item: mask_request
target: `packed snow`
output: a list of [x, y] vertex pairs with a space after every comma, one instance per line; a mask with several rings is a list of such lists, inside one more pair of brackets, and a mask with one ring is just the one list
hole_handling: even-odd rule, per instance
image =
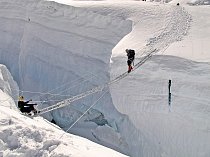
[[[41, 117], [37, 117], [32, 119], [23, 115], [18, 112], [13, 109], [15, 108], [10, 109], [9, 105], [1, 101], [0, 116], [0, 156], [3, 157], [19, 156], [26, 157], [32, 156], [47, 157], [49, 156], [54, 157], [68, 157], [72, 156], [77, 157], [81, 157], [100, 156], [105, 157], [109, 156], [116, 157], [124, 157], [126, 156], [110, 149], [97, 144], [90, 141], [84, 138], [80, 137], [70, 134], [66, 133], [60, 128]], [[3, 94], [1, 89], [1, 93], [0, 94], [2, 99], [12, 99], [9, 95]]]
[[[75, 102], [65, 107], [43, 115], [48, 121], [52, 120], [65, 131], [81, 136], [125, 154], [134, 157], [187, 157], [210, 157], [210, 120], [209, 116], [210, 108], [209, 104], [210, 88], [210, 44], [210, 24], [208, 19], [210, 15], [209, 0], [138, 1], [115, 1], [111, 0], [103, 1], [73, 1], [69, 0], [43, 1], [36, 0], [24, 1], [1, 0], [0, 17], [1, 21], [0, 30], [0, 62], [8, 67], [9, 71], [2, 65], [0, 76], [1, 80], [1, 109], [3, 120], [0, 129], [2, 133], [2, 145], [1, 149], [3, 156], [19, 154], [46, 156], [85, 156], [101, 156], [100, 152], [106, 156], [122, 155], [110, 150], [110, 154], [105, 154], [106, 149], [95, 145], [91, 152], [97, 154], [86, 154], [87, 144], [80, 146], [81, 138], [66, 134], [60, 139], [64, 132], [41, 117], [30, 119], [19, 114], [15, 105], [18, 95], [23, 93], [28, 99], [32, 98], [39, 104], [37, 108], [43, 108], [108, 82], [127, 70], [125, 48], [131, 48], [136, 50], [135, 64], [139, 62], [143, 57], [155, 49], [155, 54], [140, 67], [118, 82], [114, 84], [108, 89]], [[172, 102], [170, 107], [168, 104], [168, 79], [172, 79]], [[72, 148], [71, 155], [67, 150], [70, 146], [80, 150], [81, 154]], [[5, 113], [5, 106], [10, 107], [10, 113]], [[27, 129], [32, 135], [23, 137]], [[59, 154], [63, 148], [65, 154]], [[16, 121], [23, 121], [22, 125]], [[90, 105], [95, 106], [89, 110]], [[12, 128], [18, 128], [14, 132]], [[28, 147], [27, 142], [32, 146]], [[42, 131], [38, 131], [40, 126]], [[12, 76], [17, 83], [13, 81]]]

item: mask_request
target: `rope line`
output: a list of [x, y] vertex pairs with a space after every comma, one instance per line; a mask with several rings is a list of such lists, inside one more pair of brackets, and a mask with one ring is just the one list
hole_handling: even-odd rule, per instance
[[[40, 115], [54, 110], [62, 107], [66, 106], [75, 101], [83, 98], [89, 95], [102, 91], [104, 88], [109, 86], [115, 83], [129, 75], [129, 74], [127, 71], [125, 72], [109, 82], [103, 85], [99, 86], [96, 87], [77, 95], [70, 98], [69, 98], [57, 103], [54, 105], [41, 109], [39, 114], [37, 115]], [[150, 52], [144, 57], [134, 66], [136, 68], [133, 71], [140, 67], [143, 64], [149, 59], [151, 58], [154, 53], [158, 51], [157, 49], [153, 49], [155, 50], [150, 50]]]
[[80, 120], [92, 107], [93, 109], [93, 105], [94, 107], [99, 101], [108, 91], [107, 89], [93, 104], [79, 117], [66, 131], [61, 135], [59, 139], [61, 139], [64, 135], [66, 133]]
[[[117, 77], [113, 80], [105, 84], [100, 86], [100, 85], [92, 89], [77, 95], [70, 98], [69, 98], [57, 103], [57, 104], [50, 106], [41, 110], [40, 114], [41, 114], [52, 111], [53, 110], [63, 107], [70, 104], [72, 102], [80, 99], [94, 93], [102, 91], [102, 89], [111, 85], [129, 75], [127, 74], [129, 73], [125, 72]], [[169, 26], [166, 26], [163, 31], [159, 34], [158, 38], [156, 38], [155, 43], [153, 40], [153, 42], [151, 41], [148, 45], [147, 43], [148, 48], [144, 49], [144, 52], [140, 55], [145, 55], [143, 54], [147, 55], [142, 59], [135, 65], [134, 66], [135, 69], [134, 70], [138, 68], [143, 64], [149, 59], [150, 59], [155, 52], [159, 51], [159, 49], [158, 48], [154, 49], [156, 48], [152, 48], [156, 46], [153, 44], [157, 43], [159, 38], [160, 38], [160, 40], [165, 37], [164, 34], [168, 27]], [[166, 47], [165, 51], [166, 50], [168, 45], [170, 44], [170, 42], [165, 44], [164, 45], [164, 40], [159, 43], [160, 44], [162, 44], [158, 46], [161, 47]], [[171, 23], [172, 19], [172, 16], [168, 24], [168, 25]]]
[[[71, 86], [68, 88], [67, 88], [60, 92], [58, 93], [62, 93], [76, 87], [79, 85], [80, 85], [85, 82], [89, 80], [89, 79], [84, 79], [86, 80], [81, 80], [83, 81], [78, 82], [72, 86]], [[53, 98], [57, 96], [64, 97], [72, 97], [72, 93], [71, 95], [66, 95], [56, 94], [52, 94], [48, 99], [47, 97], [48, 100], [53, 101], [61, 101], [64, 99], [60, 100], [62, 99], [58, 100], [54, 100]], [[92, 76], [91, 78], [90, 76], [90, 79], [96, 77], [94, 76]], [[44, 102], [50, 102], [48, 101], [41, 101]]]
[[[64, 87], [68, 85], [69, 84], [73, 84], [77, 81], [79, 80], [77, 79], [76, 79], [70, 82], [65, 83], [58, 87], [56, 87], [56, 88], [51, 90], [47, 92], [43, 92], [29, 91], [20, 90], [12, 89], [14, 90], [25, 93], [37, 94], [44, 95], [58, 95], [60, 94], [56, 94], [50, 93]], [[86, 75], [82, 76], [84, 77], [88, 76]]]
[[[90, 79], [97, 77], [99, 77], [94, 75], [90, 77], [86, 78], [88, 79], [83, 80], [85, 79], [82, 79], [88, 76], [90, 74], [85, 74], [87, 75], [83, 75], [83, 77], [83, 78], [73, 80], [73, 81], [68, 82], [61, 85], [62, 86], [56, 87], [57, 88], [51, 90], [47, 92], [43, 92], [31, 91], [17, 90], [19, 89], [9, 88], [13, 91], [17, 91], [17, 93], [20, 92], [21, 94], [25, 93], [36, 94], [40, 94], [37, 96], [31, 98], [35, 99], [39, 97], [44, 97], [45, 95], [52, 96], [47, 99], [57, 96], [64, 97], [69, 97], [73, 95], [68, 94], [68, 95], [53, 93], [52, 92], [67, 86], [69, 84], [74, 84], [74, 86], [74, 88], [76, 84], [81, 85], [81, 83], [82, 83], [89, 80]], [[62, 101], [60, 100], [56, 100], [50, 99], [52, 100], [36, 101], [33, 102], [41, 102], [56, 101]], [[70, 90], [68, 89], [70, 88], [66, 89], [58, 93], [62, 93], [63, 91]], [[78, 80], [82, 80], [83, 81], [79, 81], [78, 83], [76, 83]], [[73, 88], [73, 87], [69, 87], [72, 88]], [[19, 95], [18, 93], [17, 96]], [[17, 101], [19, 100], [14, 100]], [[0, 101], [2, 101], [1, 99]]]

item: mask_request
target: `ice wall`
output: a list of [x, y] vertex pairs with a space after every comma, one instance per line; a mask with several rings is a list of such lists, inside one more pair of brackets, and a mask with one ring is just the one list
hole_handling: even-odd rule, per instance
[[[20, 94], [23, 94], [27, 99], [31, 98], [34, 100], [44, 100], [46, 103], [39, 103], [39, 108], [45, 107], [90, 89], [98, 85], [104, 84], [110, 80], [109, 71], [109, 66], [112, 49], [119, 41], [124, 36], [131, 31], [131, 22], [100, 15], [81, 9], [69, 6], [62, 5], [57, 3], [37, 0], [0, 0], [0, 63], [6, 65], [17, 82], [21, 91]], [[44, 116], [50, 120], [54, 119], [59, 126], [66, 128], [76, 120], [88, 106], [92, 105], [99, 97], [100, 93], [85, 98], [72, 104], [62, 109], [57, 110]], [[93, 128], [97, 127], [95, 123], [99, 124], [103, 122], [111, 127], [115, 127], [115, 121], [121, 116], [113, 105], [109, 90], [89, 114], [85, 120], [91, 120], [90, 124], [94, 123]], [[90, 133], [86, 133], [82, 132], [77, 132], [84, 136], [92, 135]], [[97, 131], [98, 135], [101, 132]]]
[[19, 89], [17, 84], [13, 79], [13, 78], [8, 70], [5, 65], [0, 64], [0, 91], [1, 95], [0, 102], [0, 106], [4, 106], [12, 108], [12, 109], [16, 109], [15, 103], [14, 101], [18, 95], [18, 91]]
[[97, 74], [102, 81], [96, 81], [96, 84], [107, 80], [109, 76], [104, 74], [109, 71], [109, 60], [112, 49], [121, 38], [131, 30], [131, 23], [128, 21], [124, 21], [117, 19], [112, 19], [108, 17], [102, 16], [76, 8], [62, 5], [53, 2], [37, 1], [5, 1], [1, 0], [0, 11], [1, 24], [0, 27], [0, 50], [1, 62], [10, 66], [8, 66], [21, 88], [22, 89], [29, 89], [40, 90], [53, 88], [59, 86], [55, 83], [61, 84], [74, 78], [84, 74], [89, 75]]

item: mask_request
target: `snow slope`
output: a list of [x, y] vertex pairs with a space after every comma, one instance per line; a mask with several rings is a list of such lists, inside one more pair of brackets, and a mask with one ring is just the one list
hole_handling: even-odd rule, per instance
[[[124, 19], [131, 19], [133, 22], [133, 30], [113, 49], [111, 74], [113, 78], [126, 69], [126, 59], [124, 51], [125, 48], [134, 48], [137, 52], [138, 57], [147, 53], [150, 48], [157, 48], [161, 51], [142, 66], [131, 73], [128, 77], [111, 87], [111, 92], [114, 103], [117, 109], [128, 116], [138, 130], [140, 135], [135, 137], [141, 139], [144, 137], [153, 144], [152, 148], [156, 147], [161, 153], [154, 156], [187, 157], [185, 156], [196, 157], [206, 157], [210, 156], [209, 146], [210, 132], [209, 106], [210, 86], [209, 82], [210, 78], [210, 71], [209, 34], [210, 30], [209, 19], [209, 6], [189, 6], [187, 1], [171, 1], [170, 4], [125, 1], [121, 2], [117, 1], [83, 2], [57, 0], [67, 4], [82, 7], [100, 14], [120, 17]], [[172, 79], [172, 105], [170, 109], [168, 106], [168, 80]], [[153, 156], [147, 154], [149, 151], [143, 151], [137, 149], [130, 152], [130, 156]], [[129, 138], [131, 139], [132, 129], [127, 130]], [[136, 145], [144, 145], [144, 140]], [[177, 2], [181, 2], [181, 6], [176, 6]], [[198, 3], [201, 4], [204, 2], [200, 1]], [[136, 59], [136, 63], [140, 59]], [[192, 3], [197, 4], [197, 2]]]
[[[181, 6], [176, 5], [177, 1], [172, 1], [168, 4], [136, 1], [86, 1], [81, 2], [57, 0], [57, 1], [81, 8], [69, 7], [73, 10], [80, 10], [73, 19], [85, 12], [83, 17], [88, 13], [91, 17], [100, 17], [92, 23], [101, 26], [96, 22], [103, 17], [116, 22], [114, 26], [120, 26], [113, 30], [116, 27], [110, 27], [112, 33], [104, 31], [106, 25], [98, 32], [94, 32], [97, 27], [92, 30], [87, 27], [80, 29], [78, 33], [86, 33], [85, 37], [91, 35], [96, 36], [91, 44], [82, 44], [76, 52], [80, 54], [78, 67], [75, 71], [76, 55], [72, 51], [72, 58], [62, 50], [69, 46], [66, 34], [60, 28], [66, 30], [67, 25], [60, 25], [65, 19], [65, 13], [55, 10], [56, 9], [66, 7], [52, 2], [44, 2], [32, 3], [23, 11], [24, 19], [30, 23], [34, 19], [48, 26], [39, 28], [26, 24], [23, 38], [17, 34], [18, 43], [10, 45], [12, 37], [7, 34], [12, 30], [21, 34], [18, 29], [9, 24], [0, 29], [2, 34], [6, 34], [6, 38], [1, 38], [1, 48], [5, 51], [9, 50], [9, 53], [1, 53], [1, 63], [7, 61], [10, 70], [17, 80], [22, 90], [36, 89], [39, 97], [43, 92], [58, 88], [70, 79], [75, 80], [69, 84], [80, 84], [78, 77], [85, 80], [91, 78], [86, 85], [77, 86], [73, 89], [74, 93], [64, 93], [55, 99], [62, 100], [72, 94], [74, 95], [86, 89], [90, 89], [96, 85], [109, 81], [109, 59], [112, 54], [111, 63], [111, 79], [127, 70], [124, 48], [134, 48], [137, 53], [136, 63], [151, 50], [156, 48], [160, 51], [142, 66], [134, 71], [127, 77], [111, 87], [111, 95], [109, 94], [87, 115], [69, 131], [84, 136], [134, 157], [160, 157], [187, 157], [209, 157], [210, 124], [209, 113], [210, 78], [209, 47], [209, 6], [189, 6], [187, 1], [181, 1]], [[95, 95], [94, 98], [88, 98], [72, 106], [51, 114], [55, 120], [65, 131], [90, 105], [101, 95]], [[21, 52], [27, 52], [33, 50], [46, 50], [42, 55], [35, 55], [38, 60], [53, 63], [47, 66], [46, 73], [38, 71], [45, 67], [39, 62], [38, 68], [32, 67], [26, 70], [23, 65], [12, 65], [10, 54], [20, 45]], [[13, 9], [19, 5], [12, 6], [2, 0], [2, 12], [6, 12], [6, 17], [18, 16], [10, 13], [9, 8]], [[170, 78], [172, 82], [172, 107], [168, 108], [168, 89], [167, 85]], [[91, 51], [96, 47], [98, 46], [105, 52], [95, 58], [95, 53]], [[73, 37], [73, 49], [78, 47], [78, 36], [70, 33]], [[44, 19], [51, 19], [63, 21], [56, 24], [52, 22], [50, 26], [45, 23]], [[131, 30], [131, 25], [123, 20], [133, 20], [132, 31], [127, 35], [116, 45], [119, 40]], [[62, 64], [57, 66], [59, 57], [69, 59]], [[72, 67], [69, 75], [78, 74], [73, 77], [66, 75], [66, 67]], [[32, 84], [34, 78], [38, 74], [46, 74], [40, 77]], [[67, 88], [57, 89], [54, 94], [59, 93]], [[85, 67], [91, 66], [91, 75], [87, 71]], [[62, 72], [58, 73], [57, 68], [62, 65]], [[125, 115], [121, 115], [115, 110], [114, 106]], [[57, 49], [62, 52], [57, 55], [53, 54]], [[53, 99], [44, 95], [42, 100]], [[42, 85], [37, 85], [36, 81], [41, 79]], [[81, 26], [82, 18], [75, 23]], [[116, 40], [112, 41], [112, 35], [117, 36]], [[101, 34], [107, 38], [101, 40]], [[91, 79], [97, 74], [98, 79]], [[51, 34], [46, 38], [44, 33]], [[106, 43], [111, 40], [112, 46]], [[21, 70], [13, 70], [19, 66]], [[91, 62], [86, 62], [90, 56]], [[43, 19], [37, 15], [44, 15]], [[121, 34], [121, 27], [125, 31]], [[41, 38], [34, 41], [37, 36]], [[103, 121], [105, 125], [99, 126]], [[31, 8], [36, 10], [31, 13]], [[86, 55], [85, 50], [90, 50]], [[95, 42], [99, 38], [101, 42]], [[33, 40], [33, 44], [27, 43]], [[26, 35], [29, 31], [31, 36]], [[29, 60], [34, 64], [33, 59]], [[56, 66], [51, 67], [55, 62]], [[39, 33], [36, 37], [37, 29]], [[59, 36], [59, 41], [55, 40]], [[111, 54], [111, 49], [115, 46]], [[30, 97], [31, 95], [25, 92]]]
[[101, 146], [83, 138], [65, 133], [62, 129], [41, 117], [30, 118], [19, 113], [16, 107], [14, 100], [17, 95], [13, 94], [11, 90], [18, 87], [7, 68], [3, 65], [0, 65], [0, 123], [0, 157], [19, 156], [25, 157], [32, 156], [37, 156], [41, 157], [56, 156], [56, 157], [61, 156], [87, 157], [92, 156], [111, 156], [115, 157], [126, 156], [117, 152], [105, 147]]
[[[38, 108], [46, 107], [62, 100], [73, 96], [109, 81], [110, 79], [110, 61], [111, 51], [121, 38], [131, 31], [131, 21], [118, 18], [108, 17], [93, 13], [86, 10], [56, 3], [39, 0], [20, 0], [16, 1], [0, 0], [0, 17], [1, 21], [0, 30], [0, 63], [6, 65], [17, 82], [20, 89], [14, 88], [12, 90], [17, 93], [23, 95], [27, 98], [31, 98], [39, 104]], [[125, 153], [128, 151], [123, 148], [127, 147], [127, 143], [119, 132], [116, 125], [125, 117], [117, 111], [114, 106], [108, 90], [103, 97], [85, 117], [75, 126], [76, 130], [71, 131], [78, 135], [83, 136], [99, 143], [102, 143]], [[53, 120], [61, 127], [66, 130], [100, 97], [102, 93], [98, 93], [71, 104], [71, 105], [44, 115], [49, 121]], [[113, 141], [107, 132], [102, 135], [104, 129], [109, 130], [115, 133], [114, 137], [119, 140]], [[14, 100], [17, 101], [17, 94]], [[89, 128], [85, 129], [88, 124]], [[102, 127], [99, 126], [107, 124]]]
[[[81, 137], [66, 133], [59, 127], [49, 122], [41, 117], [32, 118], [32, 119], [21, 114], [13, 109], [10, 109], [9, 106], [1, 102], [0, 115], [0, 156], [3, 157], [18, 156], [27, 157], [31, 156], [48, 157], [48, 156], [55, 157], [67, 157], [72, 156], [77, 157], [81, 157], [100, 156], [105, 157], [109, 156], [114, 157], [124, 157], [126, 156], [117, 152], [105, 147], [99, 145]], [[0, 93], [1, 98], [6, 98], [10, 96]]]
[[[16, 82], [13, 79], [13, 78], [8, 70], [5, 65], [1, 65], [0, 63], [0, 91], [1, 97], [0, 102], [2, 107], [3, 106], [9, 107], [13, 109], [17, 109], [15, 103], [15, 101], [14, 101], [18, 95], [17, 90], [18, 90], [18, 86]], [[17, 89], [15, 90], [12, 89]]]

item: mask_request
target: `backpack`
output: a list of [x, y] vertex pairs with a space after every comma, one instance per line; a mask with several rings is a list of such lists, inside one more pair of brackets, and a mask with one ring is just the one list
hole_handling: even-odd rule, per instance
[[130, 58], [134, 58], [135, 54], [135, 50], [129, 49], [128, 54], [129, 59]]
[[135, 50], [132, 50], [131, 48], [130, 52], [132, 56], [135, 56]]

